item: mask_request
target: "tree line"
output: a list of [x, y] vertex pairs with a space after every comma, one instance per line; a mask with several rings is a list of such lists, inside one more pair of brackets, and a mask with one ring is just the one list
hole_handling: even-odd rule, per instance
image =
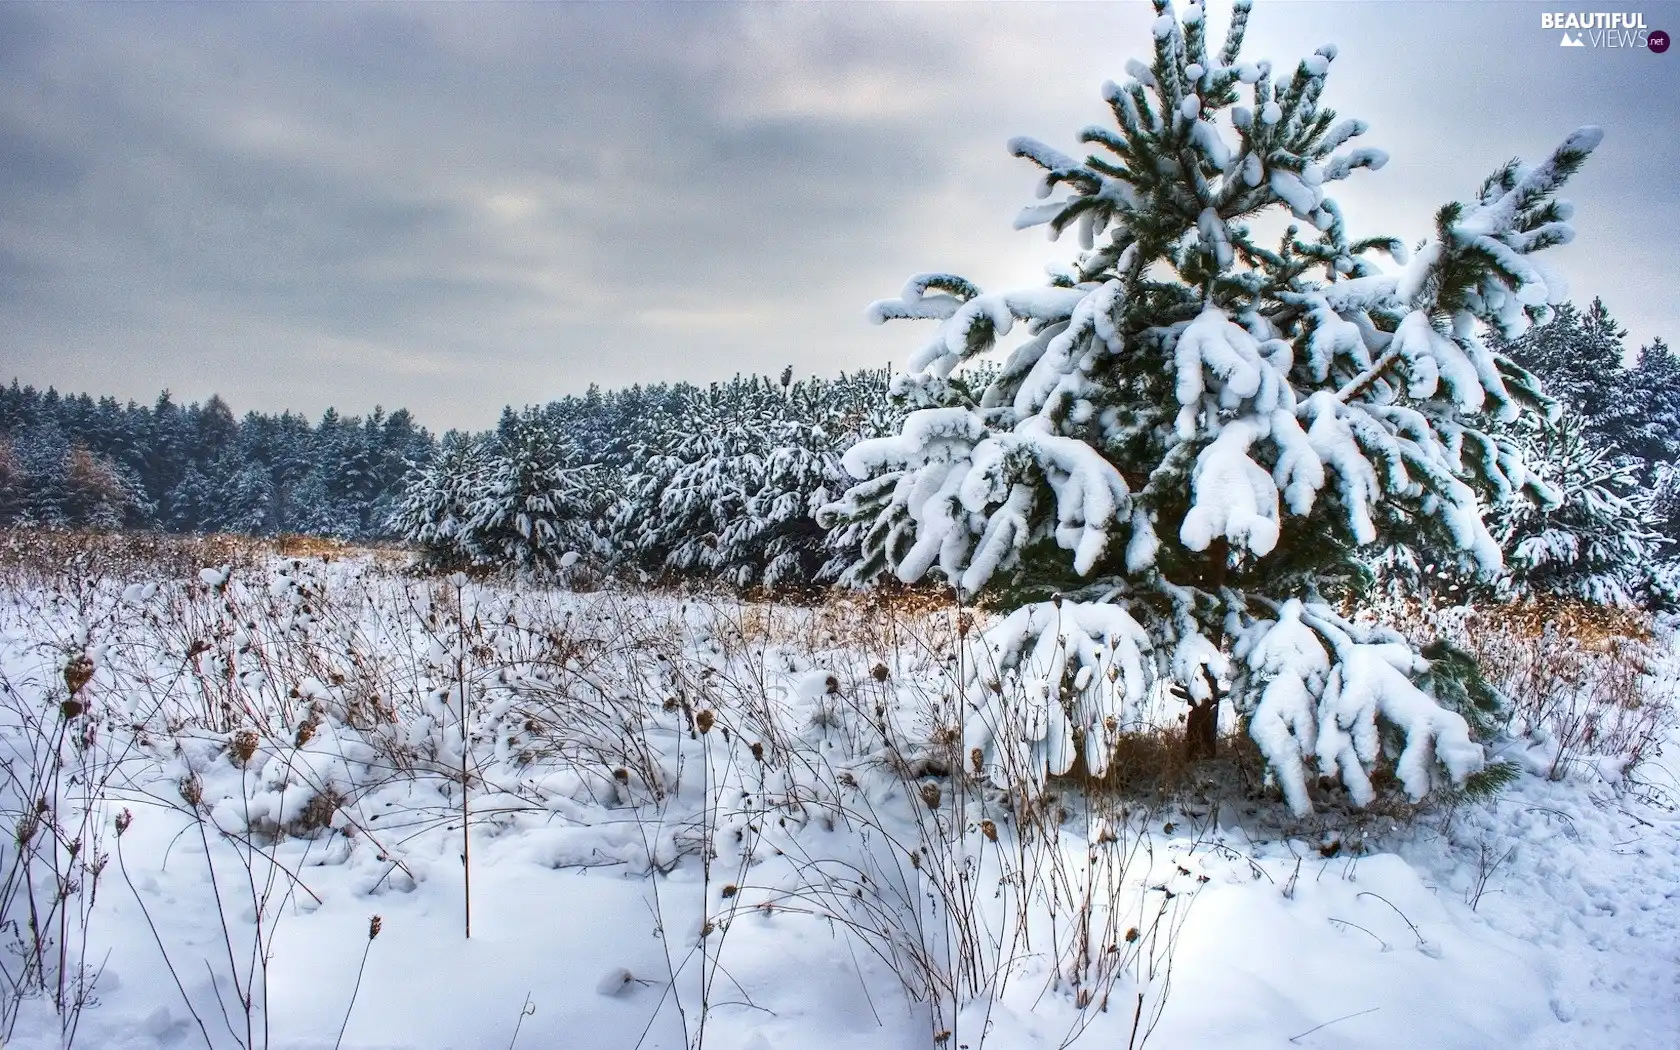
[[[752, 375], [703, 386], [681, 383], [599, 389], [518, 410], [508, 407], [493, 430], [432, 435], [406, 409], [350, 417], [329, 409], [317, 423], [295, 413], [236, 415], [220, 397], [182, 406], [165, 391], [151, 406], [13, 385], [0, 389], [0, 525], [314, 535], [350, 541], [409, 541], [431, 567], [513, 568], [549, 574], [577, 560], [644, 578], [703, 578], [733, 586], [800, 587], [835, 582], [858, 560], [863, 531], [854, 523], [825, 530], [817, 512], [853, 486], [840, 458], [858, 441], [896, 433], [911, 405], [893, 395], [886, 370], [794, 380], [790, 368], [776, 377]], [[1538, 378], [1561, 410], [1555, 419], [1495, 428], [1563, 498], [1555, 507], [1520, 498], [1492, 508], [1490, 524], [1505, 551], [1508, 570], [1500, 585], [1518, 593], [1557, 593], [1599, 602], [1673, 605], [1680, 598], [1680, 358], [1659, 338], [1626, 360], [1625, 332], [1596, 298], [1585, 310], [1563, 303], [1551, 321], [1499, 347]], [[1448, 551], [1393, 542], [1366, 552], [1373, 571], [1403, 587], [1478, 587]]]

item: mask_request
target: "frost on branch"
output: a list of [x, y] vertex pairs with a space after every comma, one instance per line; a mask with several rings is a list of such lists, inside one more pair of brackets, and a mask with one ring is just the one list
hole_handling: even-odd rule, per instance
[[[953, 274], [920, 275], [870, 316], [934, 321], [934, 331], [894, 389], [915, 411], [898, 436], [860, 444], [845, 459], [858, 484], [822, 513], [861, 538], [854, 583], [889, 573], [913, 582], [933, 572], [965, 592], [988, 592], [1008, 608], [1055, 592], [1069, 596], [1063, 607], [1025, 605], [1009, 615], [996, 653], [1045, 712], [1028, 719], [1027, 780], [1060, 768], [1076, 746], [1101, 749], [1110, 738], [1086, 735], [1127, 703], [1063, 683], [1115, 633], [1090, 610], [1114, 606], [1154, 644], [1143, 693], [1172, 683], [1198, 701], [1215, 702], [1211, 683], [1235, 666], [1230, 694], [1298, 808], [1310, 769], [1335, 773], [1364, 800], [1382, 724], [1405, 737], [1396, 768], [1408, 792], [1426, 791], [1436, 767], [1458, 780], [1480, 760], [1462, 727], [1414, 684], [1427, 669], [1394, 641], [1369, 641], [1321, 610], [1326, 599], [1350, 597], [1373, 544], [1401, 542], [1450, 554], [1486, 577], [1500, 572], [1505, 555], [1483, 516], [1493, 503], [1550, 498], [1503, 429], [1522, 416], [1556, 413], [1534, 378], [1499, 351], [1499, 342], [1546, 318], [1567, 289], [1535, 253], [1570, 239], [1572, 207], [1554, 195], [1600, 139], [1596, 128], [1578, 130], [1540, 165], [1505, 164], [1468, 199], [1439, 209], [1431, 235], [1414, 254], [1394, 235], [1353, 239], [1330, 187], [1384, 166], [1385, 153], [1356, 143], [1367, 127], [1321, 105], [1336, 49], [1328, 45], [1290, 67], [1240, 59], [1250, 4], [1242, 0], [1218, 49], [1201, 10], [1157, 0], [1148, 58], [1126, 62], [1127, 79], [1102, 87], [1112, 121], [1078, 133], [1085, 156], [1019, 137], [1008, 150], [1040, 168], [1037, 197], [1015, 224], [1076, 233], [1078, 249], [1043, 288], [990, 293]], [[1250, 224], [1268, 212], [1294, 221], [1275, 244], [1261, 244]], [[1261, 623], [1280, 624], [1267, 646], [1243, 633]]]

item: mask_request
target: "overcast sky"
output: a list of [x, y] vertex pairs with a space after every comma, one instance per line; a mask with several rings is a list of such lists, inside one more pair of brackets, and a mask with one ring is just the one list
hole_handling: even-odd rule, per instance
[[[1006, 155], [1006, 139], [1025, 133], [1072, 151], [1079, 128], [1107, 118], [1098, 87], [1149, 50], [1147, 3], [507, 4], [0, 4], [0, 379], [150, 401], [162, 387], [189, 401], [218, 392], [238, 410], [410, 407], [433, 429], [490, 426], [502, 405], [540, 402], [596, 384], [724, 378], [738, 371], [833, 372], [903, 360], [927, 334], [908, 322], [872, 328], [863, 310], [919, 270], [954, 270], [989, 288], [1034, 284], [1073, 248], [1009, 226], [1031, 195], [1034, 168]], [[1536, 160], [1579, 124], [1604, 125], [1607, 140], [1566, 194], [1577, 203], [1578, 241], [1552, 253], [1582, 301], [1600, 294], [1638, 343], [1680, 333], [1680, 50], [1562, 48], [1539, 14], [1568, 3], [1258, 1], [1244, 56], [1290, 63], [1326, 41], [1341, 47], [1326, 92], [1329, 105], [1372, 126], [1363, 142], [1390, 150], [1391, 164], [1338, 185], [1353, 233], [1423, 237], [1438, 205], [1469, 194], [1495, 165], [1514, 155]], [[1647, 27], [1680, 32], [1680, 3], [1604, 6], [1644, 14]]]

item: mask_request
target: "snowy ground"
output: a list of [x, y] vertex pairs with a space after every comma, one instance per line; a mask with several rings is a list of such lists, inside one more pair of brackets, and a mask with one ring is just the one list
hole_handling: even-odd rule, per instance
[[[880, 1048], [945, 1046], [1058, 1047], [1083, 1029], [1079, 1045], [1154, 1047], [1622, 1048], [1680, 1045], [1680, 740], [1624, 782], [1585, 762], [1557, 782], [1529, 775], [1491, 801], [1362, 824], [1334, 840], [1228, 804], [1206, 812], [1069, 805], [1035, 826], [981, 791], [961, 799], [926, 769], [892, 770], [893, 740], [911, 738], [948, 676], [949, 626], [887, 622], [864, 607], [815, 611], [627, 596], [529, 594], [402, 580], [362, 563], [275, 565], [187, 582], [118, 580], [79, 589], [14, 583], [0, 609], [0, 656], [12, 777], [3, 796], [8, 826], [20, 819], [25, 754], [65, 757], [51, 814], [85, 856], [114, 858], [67, 899], [63, 941], [100, 972], [74, 1042], [86, 1047], [569, 1047]], [[961, 980], [955, 935], [969, 918], [984, 949], [972, 966], [996, 991], [950, 1013], [911, 1000], [900, 977]], [[50, 995], [26, 1000], [8, 1048], [61, 1044]], [[461, 863], [459, 681], [469, 698], [470, 868]], [[61, 719], [65, 663], [80, 652], [94, 659], [83, 714]], [[260, 927], [270, 961], [265, 982], [249, 951]], [[88, 784], [108, 785], [81, 832]], [[12, 893], [6, 922], [26, 925], [23, 895]], [[464, 874], [470, 870], [472, 935], [464, 938]], [[1068, 949], [1078, 930], [1095, 931], [1089, 952]], [[23, 955], [7, 950], [8, 981], [22, 973]], [[253, 992], [250, 1028], [235, 985]], [[1055, 830], [1034, 848], [1031, 826]], [[20, 871], [15, 843], [0, 859]]]

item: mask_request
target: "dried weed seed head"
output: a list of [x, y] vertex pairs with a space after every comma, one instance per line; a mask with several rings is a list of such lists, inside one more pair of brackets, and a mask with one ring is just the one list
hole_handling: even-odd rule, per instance
[[925, 781], [920, 785], [919, 792], [921, 798], [930, 810], [938, 810], [941, 800], [941, 789], [936, 781]]
[[382, 917], [376, 914], [370, 918], [368, 932], [368, 940], [371, 941], [377, 938], [382, 929]]
[[201, 779], [195, 772], [181, 779], [177, 787], [181, 797], [189, 806], [196, 808], [203, 802], [203, 787]]
[[299, 748], [303, 747], [312, 739], [323, 720], [322, 709], [318, 702], [310, 706], [306, 719], [298, 727], [295, 738], [295, 746]]
[[229, 743], [230, 752], [242, 767], [248, 764], [256, 752], [259, 744], [259, 738], [254, 730], [247, 728], [236, 731]]
[[702, 734], [707, 733], [714, 727], [715, 721], [715, 715], [710, 709], [704, 709], [696, 713], [694, 720], [696, 729]]
[[998, 833], [996, 823], [990, 819], [986, 819], [981, 822], [980, 827], [983, 835], [989, 842], [996, 843], [998, 840]]
[[95, 668], [92, 658], [85, 651], [77, 654], [68, 660], [63, 671], [63, 679], [72, 698], [81, 691], [93, 676]]
[[20, 818], [14, 835], [15, 841], [20, 848], [26, 848], [33, 839], [40, 826], [39, 816], [32, 812], [26, 812]]

